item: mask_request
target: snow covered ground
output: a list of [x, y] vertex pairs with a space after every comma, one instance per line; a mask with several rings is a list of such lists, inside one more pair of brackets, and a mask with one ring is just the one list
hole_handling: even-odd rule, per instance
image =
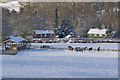
[[[3, 55], [2, 58], [2, 77], [5, 78], [117, 78], [118, 76], [118, 53], [116, 52], [95, 52], [97, 51], [89, 52], [87, 51], [82, 53], [82, 52], [71, 51], [65, 50], [46, 50], [36, 49], [33, 49], [29, 50], [19, 51], [17, 55], [14, 56], [10, 55]], [[118, 45], [116, 44], [109, 44], [105, 43], [107, 44], [91, 44], [92, 47], [93, 46], [103, 46], [104, 48], [104, 45], [109, 48], [117, 48]], [[64, 47], [68, 45], [69, 44], [49, 44], [47, 45], [52, 45]], [[32, 44], [35, 45], [41, 45], [39, 44]], [[81, 44], [76, 44], [77, 45], [83, 45]], [[76, 46], [75, 45], [75, 44], [71, 44], [72, 45]], [[84, 45], [86, 46], [87, 45], [91, 45], [89, 44]], [[40, 44], [43, 45], [45, 44]]]

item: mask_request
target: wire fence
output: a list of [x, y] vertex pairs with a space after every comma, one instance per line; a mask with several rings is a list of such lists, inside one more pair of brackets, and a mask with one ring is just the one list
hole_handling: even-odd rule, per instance
[[[69, 48], [62, 48], [50, 46], [49, 48], [44, 48], [41, 46], [29, 46], [29, 49], [52, 49], [65, 50], [69, 50]], [[119, 52], [120, 50], [118, 49], [101, 49], [98, 51], [103, 51], [112, 52]], [[92, 51], [97, 51], [99, 50], [97, 49], [92, 49]], [[85, 50], [85, 51], [89, 51], [89, 48]]]
[[118, 38], [115, 39], [111, 38], [112, 39], [103, 39], [99, 38], [95, 39], [85, 38], [35, 38], [30, 40], [32, 41], [30, 42], [37, 43], [120, 43], [120, 39], [116, 39]]

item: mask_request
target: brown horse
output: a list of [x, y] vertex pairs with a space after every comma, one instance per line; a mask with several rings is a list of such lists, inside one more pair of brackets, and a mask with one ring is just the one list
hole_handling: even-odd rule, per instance
[[68, 46], [68, 49], [72, 51], [73, 51], [74, 48], [72, 46]]
[[82, 47], [82, 50], [85, 51], [86, 51], [87, 47]]
[[50, 49], [50, 46], [47, 46], [45, 45], [41, 47], [44, 49]]
[[85, 51], [87, 48], [88, 47], [77, 47], [76, 46], [75, 51], [79, 52], [77, 51], [81, 52]]

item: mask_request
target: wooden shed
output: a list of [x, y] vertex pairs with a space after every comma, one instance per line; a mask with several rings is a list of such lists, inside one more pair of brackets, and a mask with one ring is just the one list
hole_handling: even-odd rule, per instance
[[26, 39], [19, 36], [16, 37], [14, 37], [8, 40], [3, 42], [3, 43], [5, 47], [5, 49], [9, 49], [8, 48], [12, 50], [17, 50], [17, 48], [22, 46], [26, 45], [25, 41], [26, 43]]

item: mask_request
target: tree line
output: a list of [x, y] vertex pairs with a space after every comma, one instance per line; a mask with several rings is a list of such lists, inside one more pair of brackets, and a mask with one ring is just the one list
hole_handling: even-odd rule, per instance
[[2, 19], [3, 25], [2, 23], [3, 29], [3, 36], [9, 36], [9, 34], [15, 34], [20, 35], [24, 37], [29, 34], [31, 34], [33, 30], [38, 29], [50, 29], [54, 30], [55, 33], [61, 37], [64, 37], [69, 34], [73, 34], [73, 36], [77, 35], [81, 37], [86, 37], [86, 35], [87, 31], [91, 28], [101, 28], [103, 24], [105, 27], [106, 28], [112, 30], [118, 30], [118, 8], [119, 10], [118, 3], [116, 2], [20, 2], [21, 8], [19, 12], [14, 11], [14, 10], [11, 12], [9, 12], [9, 10], [3, 8], [2, 11]]

